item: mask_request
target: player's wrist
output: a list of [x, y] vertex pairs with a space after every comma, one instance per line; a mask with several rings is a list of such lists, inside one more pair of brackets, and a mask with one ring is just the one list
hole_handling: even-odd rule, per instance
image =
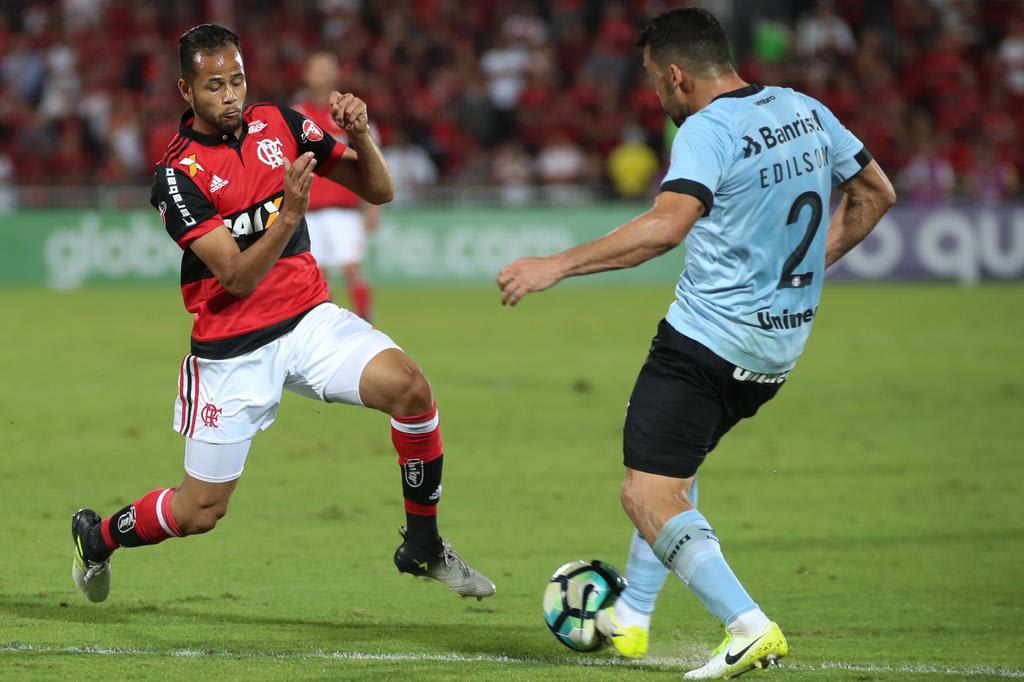
[[362, 131], [348, 130], [346, 131], [349, 142], [349, 146], [355, 147], [374, 144], [369, 129]]
[[550, 256], [548, 259], [552, 266], [555, 275], [559, 281], [564, 279], [572, 274], [572, 265], [571, 260], [566, 253], [561, 253]]
[[301, 222], [304, 215], [304, 211], [293, 210], [283, 206], [280, 216], [280, 221], [285, 229], [294, 230]]

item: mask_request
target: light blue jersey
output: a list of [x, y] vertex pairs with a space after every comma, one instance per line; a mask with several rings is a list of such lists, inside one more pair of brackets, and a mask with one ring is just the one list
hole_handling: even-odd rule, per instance
[[697, 221], [686, 240], [686, 264], [666, 319], [676, 330], [704, 345], [736, 366], [758, 373], [780, 373], [792, 369], [805, 344], [818, 309], [824, 274], [825, 248], [831, 189], [857, 174], [872, 159], [862, 144], [822, 103], [789, 88], [750, 86], [720, 96], [684, 122], [674, 141], [669, 169], [661, 189], [693, 195], [705, 204], [706, 215]]

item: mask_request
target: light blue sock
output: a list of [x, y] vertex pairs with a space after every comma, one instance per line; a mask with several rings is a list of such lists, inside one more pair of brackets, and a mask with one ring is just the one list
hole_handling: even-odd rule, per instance
[[664, 566], [651, 549], [648, 543], [634, 529], [626, 569], [627, 588], [620, 597], [632, 610], [644, 614], [653, 614], [657, 597], [665, 582], [668, 575], [668, 569]]
[[742, 586], [725, 560], [715, 533], [703, 516], [695, 509], [673, 516], [663, 527], [654, 546], [654, 554], [676, 573], [711, 613], [718, 617], [723, 624], [727, 625], [741, 615], [758, 607]]
[[[620, 598], [633, 610], [642, 614], [654, 613], [656, 600], [668, 576], [668, 570], [637, 531], [633, 532], [626, 568], [627, 587]], [[698, 497], [697, 482], [694, 478], [689, 495], [690, 502], [696, 507]]]

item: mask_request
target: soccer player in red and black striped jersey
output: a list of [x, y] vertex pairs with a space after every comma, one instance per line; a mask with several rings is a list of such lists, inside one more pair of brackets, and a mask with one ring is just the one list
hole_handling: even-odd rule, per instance
[[245, 105], [247, 84], [237, 35], [218, 25], [201, 25], [179, 39], [180, 93], [190, 106], [155, 173], [151, 203], [160, 213], [167, 231], [182, 249], [181, 288], [185, 307], [194, 317], [190, 351], [179, 367], [174, 427], [185, 439], [184, 478], [178, 487], [157, 488], [105, 518], [86, 508], [72, 516], [73, 580], [89, 601], [104, 601], [110, 590], [110, 555], [118, 548], [156, 544], [168, 538], [209, 532], [223, 516], [244, 466], [253, 436], [273, 424], [283, 388], [317, 400], [368, 406], [389, 414], [401, 472], [407, 524], [393, 559], [399, 571], [437, 579], [462, 596], [487, 597], [496, 591], [491, 581], [468, 566], [438, 534], [436, 515], [440, 497], [443, 454], [436, 404], [429, 384], [418, 366], [386, 335], [329, 300], [326, 283], [311, 254], [305, 221], [314, 171], [376, 205], [389, 201], [393, 194], [392, 178], [369, 132], [366, 105], [352, 94], [330, 93], [328, 104], [333, 121], [347, 132], [348, 146], [339, 143], [299, 112], [268, 104]]

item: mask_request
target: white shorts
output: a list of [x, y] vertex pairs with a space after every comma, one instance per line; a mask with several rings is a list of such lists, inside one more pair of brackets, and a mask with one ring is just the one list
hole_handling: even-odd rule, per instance
[[331, 268], [353, 263], [361, 263], [366, 259], [367, 243], [362, 213], [359, 209], [325, 208], [306, 213], [312, 254], [322, 268]]
[[[331, 303], [323, 303], [309, 312], [292, 331], [249, 353], [233, 358], [217, 360], [186, 356], [182, 363], [178, 379], [178, 395], [175, 405], [174, 428], [189, 439], [212, 444], [238, 443], [250, 439], [274, 422], [284, 388], [316, 400], [362, 405], [359, 393], [359, 382], [364, 369], [371, 359], [384, 350], [398, 347], [391, 339], [354, 314]], [[324, 394], [329, 381], [332, 387], [331, 395]]]

